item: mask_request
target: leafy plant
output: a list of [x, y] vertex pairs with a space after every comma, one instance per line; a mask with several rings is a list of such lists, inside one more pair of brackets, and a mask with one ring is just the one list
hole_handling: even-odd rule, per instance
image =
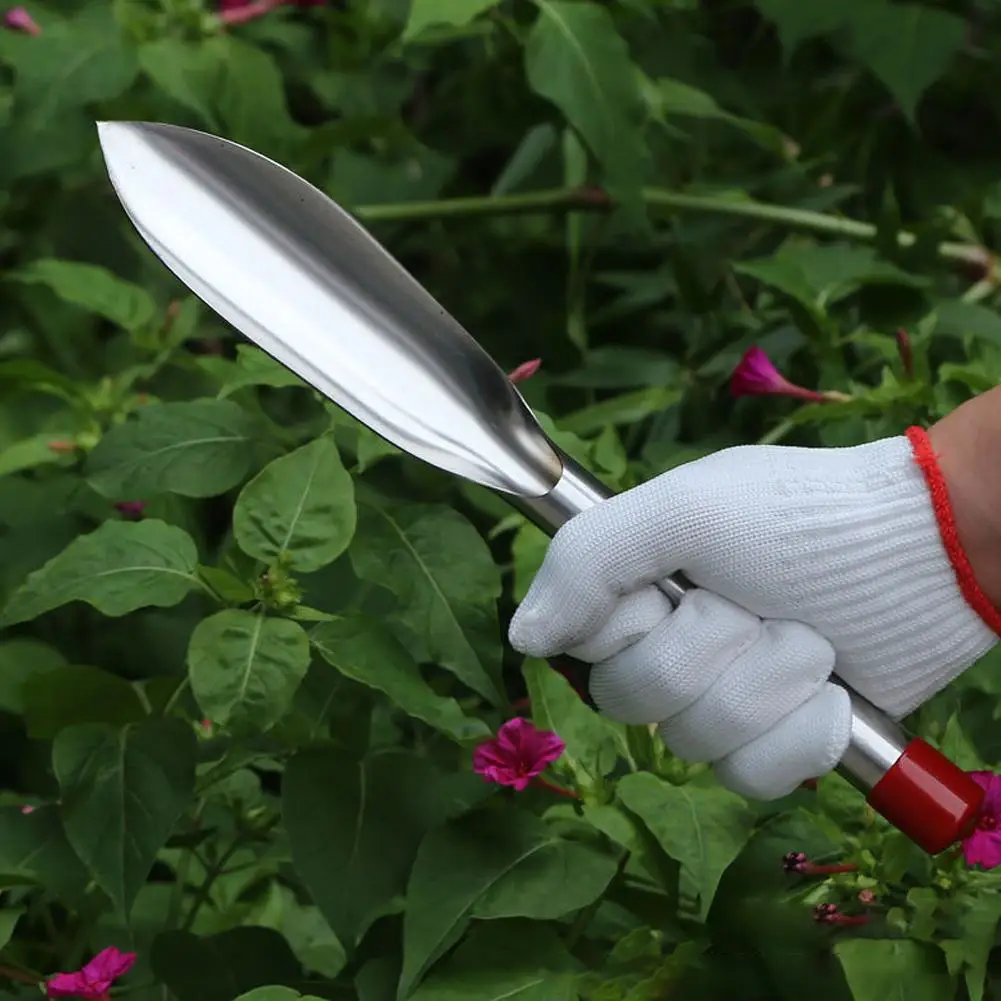
[[[358, 997], [360, 1001], [657, 1001], [665, 997], [975, 1000], [1001, 996], [1001, 878], [951, 855], [927, 859], [833, 774], [775, 804], [749, 803], [717, 786], [707, 768], [674, 760], [646, 728], [616, 726], [591, 711], [580, 664], [521, 660], [505, 644], [506, 623], [544, 555], [546, 539], [498, 498], [407, 459], [240, 338], [175, 282], [137, 240], [107, 183], [96, 142], [96, 119], [151, 119], [207, 129], [279, 159], [350, 209], [508, 369], [562, 447], [617, 490], [704, 454], [737, 443], [853, 444], [930, 422], [1001, 377], [1001, 322], [993, 250], [1001, 234], [998, 74], [1001, 12], [985, 0], [703, 0], [379, 0], [370, 4], [165, 0], [42, 0], [8, 11], [0, 38], [0, 282], [0, 979], [5, 991], [207, 1001]], [[999, 767], [997, 658], [988, 657], [907, 723], [968, 770]]]

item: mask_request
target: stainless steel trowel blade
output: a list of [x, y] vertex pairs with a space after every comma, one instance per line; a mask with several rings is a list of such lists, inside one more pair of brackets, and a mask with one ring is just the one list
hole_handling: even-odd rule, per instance
[[240, 145], [192, 129], [144, 122], [100, 122], [97, 128], [110, 179], [129, 217], [149, 247], [192, 291], [247, 338], [394, 445], [442, 469], [505, 493], [538, 498], [551, 490], [562, 474], [562, 461], [518, 391], [492, 359], [461, 326], [367, 231], [325, 194], [284, 167]]

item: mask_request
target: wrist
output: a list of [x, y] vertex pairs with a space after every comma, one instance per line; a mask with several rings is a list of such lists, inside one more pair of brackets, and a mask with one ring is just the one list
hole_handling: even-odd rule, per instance
[[[909, 432], [915, 455], [926, 476], [946, 546], [967, 600], [996, 632], [1001, 621], [1001, 462], [1001, 396], [996, 390], [971, 400], [932, 426], [926, 434]], [[939, 483], [936, 491], [936, 472]]]

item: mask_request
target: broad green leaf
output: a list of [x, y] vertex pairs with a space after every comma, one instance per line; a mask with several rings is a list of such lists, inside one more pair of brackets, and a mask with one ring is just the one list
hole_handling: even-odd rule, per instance
[[522, 668], [527, 685], [533, 720], [538, 727], [556, 732], [567, 746], [563, 759], [578, 781], [591, 782], [613, 771], [620, 755], [628, 754], [624, 727], [602, 717], [587, 706], [565, 678], [544, 660], [528, 658]]
[[455, 700], [437, 694], [422, 677], [418, 666], [403, 644], [384, 629], [378, 621], [360, 616], [337, 617], [314, 628], [309, 635], [310, 642], [325, 660], [346, 677], [382, 692], [401, 710], [461, 742], [490, 736], [490, 730], [482, 721], [465, 715]]
[[924, 943], [906, 939], [872, 939], [856, 938], [840, 940], [834, 944], [834, 952], [840, 962], [855, 1001], [884, 1001], [888, 999], [912, 1001], [953, 1001], [954, 985], [946, 970], [943, 954], [935, 947]]
[[128, 331], [135, 331], [151, 323], [156, 316], [157, 308], [153, 297], [140, 287], [117, 277], [104, 268], [82, 262], [52, 259], [43, 259], [35, 261], [5, 277], [22, 283], [44, 285], [65, 302], [102, 317]]
[[5, 879], [35, 883], [66, 899], [75, 899], [82, 895], [91, 878], [68, 841], [56, 806], [42, 806], [24, 815], [18, 807], [0, 807], [0, 885]]
[[526, 184], [536, 170], [557, 146], [557, 130], [549, 123], [543, 123], [528, 130], [489, 191], [492, 197], [496, 197], [511, 193]]
[[355, 530], [356, 516], [353, 481], [343, 466], [336, 446], [327, 438], [320, 438], [273, 461], [244, 486], [237, 500], [233, 514], [233, 529], [235, 540], [244, 552], [268, 563], [284, 558], [293, 570], [301, 572], [315, 571], [333, 561], [347, 548]]
[[479, 15], [497, 5], [501, 0], [412, 0], [409, 16], [402, 37], [404, 41], [410, 40], [428, 26], [441, 24], [459, 27], [466, 25]]
[[250, 416], [232, 401], [203, 399], [189, 402], [153, 404], [140, 408], [135, 419], [112, 428], [100, 441], [90, 455], [88, 470], [90, 483], [100, 494], [113, 499], [173, 492], [187, 497], [204, 498], [224, 493], [239, 483], [248, 472], [252, 461], [255, 425]]
[[274, 725], [291, 707], [295, 693], [306, 674], [309, 664], [309, 640], [303, 628], [295, 622], [245, 610], [227, 609], [199, 622], [191, 637], [187, 658], [192, 691], [205, 716], [221, 726], [243, 733], [265, 730]]
[[1001, 317], [994, 310], [976, 303], [970, 303], [955, 299], [935, 302], [934, 311], [936, 321], [933, 334], [940, 336], [970, 337], [995, 345], [1001, 345]]
[[137, 50], [138, 60], [143, 72], [154, 82], [161, 91], [180, 104], [199, 115], [203, 122], [214, 131], [218, 131], [218, 120], [211, 104], [211, 96], [215, 93], [219, 78], [223, 70], [214, 51], [201, 43], [189, 43], [176, 38], [163, 37], [141, 45]]
[[798, 0], [755, 0], [755, 5], [765, 17], [776, 25], [787, 61], [801, 43], [810, 38], [828, 34], [843, 27], [868, 5], [872, 4], [874, 0], [814, 0], [806, 5]]
[[984, 1001], [989, 956], [994, 947], [998, 925], [1001, 920], [1001, 897], [993, 896], [967, 896], [958, 904], [958, 915], [962, 938], [941, 943], [945, 952], [950, 973], [961, 972], [971, 1001]]
[[342, 971], [347, 962], [347, 957], [343, 946], [330, 927], [319, 908], [294, 904], [286, 910], [282, 920], [280, 930], [297, 957], [308, 970], [315, 971], [332, 980]]
[[871, 3], [852, 13], [850, 23], [852, 50], [883, 83], [894, 96], [908, 119], [914, 121], [918, 104], [923, 94], [944, 72], [965, 43], [966, 25], [962, 18], [948, 12], [916, 4], [886, 3]]
[[36, 739], [50, 739], [67, 726], [91, 722], [121, 725], [141, 720], [146, 714], [143, 704], [135, 688], [122, 678], [97, 668], [84, 666], [65, 666], [28, 679], [22, 689], [25, 722], [29, 737]]
[[541, 920], [553, 919], [589, 905], [602, 894], [616, 871], [616, 860], [585, 843], [564, 841], [538, 819], [520, 811], [491, 811], [476, 813], [451, 822], [431, 832], [421, 844], [407, 888], [407, 907], [404, 918], [404, 956], [398, 996], [401, 1001], [409, 996], [432, 964], [457, 942], [473, 918], [529, 917]]
[[286, 100], [284, 80], [275, 58], [266, 50], [229, 34], [215, 36], [205, 43], [204, 58], [217, 62], [222, 68], [221, 78], [213, 91], [214, 108], [220, 122], [224, 125], [226, 138], [266, 154], [279, 152], [304, 138], [304, 130], [290, 118]]
[[501, 590], [500, 574], [483, 539], [469, 522], [454, 510], [440, 505], [395, 504], [367, 492], [359, 497], [358, 524], [349, 552], [354, 571], [362, 579], [392, 591], [396, 600], [391, 619], [416, 659], [440, 663], [466, 685], [495, 704], [504, 703], [500, 678], [500, 646], [496, 602]]
[[741, 262], [734, 269], [783, 292], [810, 308], [825, 309], [869, 284], [893, 284], [919, 288], [927, 284], [926, 280], [903, 271], [891, 263], [880, 259], [873, 248], [829, 245], [802, 246], [792, 242], [784, 244], [774, 256]]
[[332, 747], [303, 750], [290, 761], [283, 779], [282, 811], [288, 834], [294, 867], [338, 938], [351, 950], [371, 923], [402, 895], [422, 836], [445, 815], [434, 787], [439, 777], [425, 760], [398, 750], [377, 754], [361, 761]]
[[61, 434], [49, 431], [30, 436], [0, 448], [0, 476], [6, 476], [29, 469], [65, 462], [66, 455], [51, 447], [53, 441], [72, 439], [73, 433]]
[[605, 170], [610, 188], [635, 195], [646, 176], [648, 157], [642, 130], [644, 110], [636, 67], [632, 62], [625, 42], [618, 32], [609, 10], [596, 4], [567, 2], [563, 0], [535, 0], [540, 12], [529, 34], [525, 50], [526, 77], [532, 89], [558, 107], [572, 127], [581, 135]]
[[178, 604], [198, 582], [196, 576], [197, 554], [193, 540], [181, 529], [154, 519], [133, 523], [110, 520], [91, 533], [77, 537], [69, 546], [39, 569], [31, 573], [9, 600], [0, 619], [0, 625], [6, 626], [29, 620], [70, 602], [83, 600], [105, 615], [117, 617], [147, 606], [168, 607]]
[[684, 873], [690, 880], [699, 898], [700, 914], [703, 920], [708, 913], [721, 876], [750, 838], [754, 824], [754, 813], [744, 799], [718, 786], [672, 785], [649, 772], [628, 774], [617, 785], [617, 794], [622, 803], [643, 821], [670, 857], [680, 862]]
[[263, 386], [277, 388], [304, 387], [305, 383], [296, 375], [262, 351], [252, 345], [237, 344], [235, 362], [219, 357], [202, 357], [197, 360], [198, 366], [222, 384], [219, 397], [224, 398], [242, 389], [252, 386]]
[[326, 189], [334, 198], [352, 205], [370, 206], [366, 218], [372, 218], [372, 212], [378, 212], [378, 206], [412, 201], [433, 200], [456, 172], [456, 161], [425, 147], [408, 150], [407, 156], [388, 159], [357, 153], [347, 148], [338, 149], [334, 157]]
[[159, 719], [119, 728], [102, 724], [86, 724], [63, 729], [54, 740], [52, 755], [53, 768], [61, 789], [61, 812], [69, 842], [124, 918], [179, 817], [188, 805], [194, 790], [195, 738], [191, 727], [179, 720]]
[[238, 996], [234, 1001], [298, 1001], [302, 996], [298, 991], [291, 988], [277, 985], [269, 985], [255, 988]]
[[529, 921], [511, 920], [477, 926], [443, 966], [427, 978], [412, 995], [413, 1001], [577, 1001], [572, 974], [574, 961], [551, 928]]
[[67, 20], [52, 18], [40, 35], [33, 37], [9, 31], [0, 32], [0, 60], [13, 68], [15, 74], [14, 101], [8, 128], [0, 127], [0, 140], [5, 154], [0, 160], [0, 178], [12, 179], [67, 166], [81, 160], [95, 145], [93, 113], [82, 110], [94, 104], [115, 99], [128, 89], [138, 70], [133, 48], [129, 45], [109, 3], [84, 4], [76, 16]]
[[24, 688], [27, 682], [66, 665], [65, 657], [56, 649], [38, 640], [26, 638], [15, 638], [0, 643], [0, 710], [20, 715], [24, 710]]
[[16, 908], [14, 909], [6, 909], [0, 910], [0, 950], [7, 946], [12, 938], [18, 922], [25, 912], [25, 908]]
[[150, 966], [155, 977], [166, 986], [178, 1001], [233, 1001], [238, 997], [259, 988], [275, 991], [288, 990], [288, 986], [303, 979], [300, 965], [285, 939], [274, 929], [250, 926], [230, 929], [217, 934], [200, 937], [187, 931], [169, 930], [160, 933], [154, 940], [149, 956]]
[[526, 595], [538, 571], [541, 567], [548, 549], [550, 541], [549, 537], [533, 523], [526, 521], [517, 531], [512, 539], [511, 550], [514, 567], [513, 599], [520, 603]]

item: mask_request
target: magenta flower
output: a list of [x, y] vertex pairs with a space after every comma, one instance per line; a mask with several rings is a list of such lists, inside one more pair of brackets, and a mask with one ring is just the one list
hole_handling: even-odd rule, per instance
[[565, 744], [554, 732], [537, 729], [532, 722], [524, 718], [516, 717], [502, 725], [496, 737], [481, 744], [475, 749], [473, 757], [473, 769], [485, 779], [503, 786], [509, 786], [519, 791], [523, 790], [552, 763], [559, 759], [565, 749]]
[[527, 380], [537, 373], [541, 365], [541, 358], [536, 358], [520, 364], [507, 375], [510, 381], [516, 384]]
[[117, 501], [114, 506], [119, 513], [121, 513], [126, 520], [137, 521], [142, 519], [144, 512], [146, 502], [142, 500]]
[[971, 777], [986, 792], [975, 829], [963, 842], [962, 847], [965, 860], [970, 865], [979, 865], [988, 870], [1001, 865], [1001, 794], [1001, 776], [985, 771], [974, 771], [969, 773]]
[[280, 6], [289, 5], [303, 7], [322, 6], [326, 0], [219, 0], [218, 9], [220, 13], [220, 19], [224, 25], [235, 25], [242, 24], [263, 16]]
[[818, 391], [805, 388], [792, 383], [781, 374], [761, 347], [752, 346], [745, 353], [732, 375], [730, 386], [732, 395], [736, 397], [752, 395], [783, 395], [811, 402], [845, 401], [851, 398], [845, 394], [834, 391]]
[[107, 1001], [110, 989], [116, 979], [124, 975], [130, 970], [136, 959], [136, 953], [123, 953], [113, 946], [103, 950], [81, 969], [72, 973], [59, 973], [50, 978], [45, 986], [49, 998], [75, 997], [91, 1001]]
[[36, 23], [29, 12], [23, 7], [16, 7], [7, 11], [4, 16], [4, 24], [8, 29], [25, 33], [35, 36], [40, 35], [42, 31], [41, 27]]

